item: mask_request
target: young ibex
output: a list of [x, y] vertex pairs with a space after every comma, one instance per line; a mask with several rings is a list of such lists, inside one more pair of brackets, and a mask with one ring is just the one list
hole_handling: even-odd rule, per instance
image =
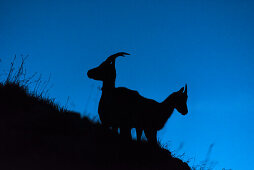
[[136, 128], [137, 137], [137, 141], [140, 141], [143, 129], [149, 143], [157, 143], [157, 131], [162, 129], [168, 119], [172, 114], [175, 107], [182, 115], [186, 115], [188, 113], [187, 104], [186, 104], [188, 96], [187, 95], [187, 85], [185, 85], [185, 91], [183, 86], [179, 91], [173, 93], [167, 97], [164, 101], [160, 103], [153, 100], [145, 98], [135, 91], [122, 87], [115, 88], [116, 71], [115, 68], [115, 59], [119, 56], [130, 55], [127, 53], [121, 52], [110, 56], [110, 57], [99, 66], [87, 72], [88, 77], [95, 80], [99, 80], [103, 81], [102, 92], [101, 98], [99, 104], [98, 112], [102, 124], [113, 129], [120, 128], [120, 133], [124, 132], [126, 136], [131, 137], [131, 128]]

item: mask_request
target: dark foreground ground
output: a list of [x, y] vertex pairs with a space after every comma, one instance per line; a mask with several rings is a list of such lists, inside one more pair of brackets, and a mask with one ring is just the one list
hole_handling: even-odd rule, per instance
[[79, 114], [61, 109], [50, 100], [33, 95], [27, 93], [26, 89], [14, 84], [0, 84], [0, 170], [46, 170], [57, 169], [61, 170], [92, 169], [150, 169], [190, 169], [188, 165], [179, 159], [172, 157], [169, 151], [158, 146], [151, 145], [145, 142], [139, 143], [135, 141], [127, 141], [123, 139], [117, 134], [113, 134], [110, 130], [102, 128], [99, 124], [91, 121], [87, 118], [81, 118]]

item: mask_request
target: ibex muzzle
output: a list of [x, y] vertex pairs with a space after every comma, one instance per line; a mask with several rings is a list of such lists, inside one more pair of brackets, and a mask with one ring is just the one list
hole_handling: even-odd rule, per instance
[[108, 64], [102, 63], [101, 65], [88, 71], [87, 74], [88, 77], [95, 80], [107, 81], [111, 81], [114, 82], [116, 78], [116, 71], [114, 65], [110, 64]]

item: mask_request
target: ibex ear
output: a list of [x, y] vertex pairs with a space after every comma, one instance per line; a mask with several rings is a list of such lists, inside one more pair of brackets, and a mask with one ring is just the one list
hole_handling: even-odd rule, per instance
[[187, 84], [185, 84], [185, 90], [184, 92], [187, 96]]
[[184, 87], [183, 87], [177, 92], [179, 92], [183, 93]]

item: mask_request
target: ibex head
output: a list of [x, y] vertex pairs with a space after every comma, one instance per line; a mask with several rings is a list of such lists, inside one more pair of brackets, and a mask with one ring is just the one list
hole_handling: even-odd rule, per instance
[[186, 115], [188, 113], [187, 102], [188, 95], [187, 94], [187, 83], [185, 86], [185, 90], [183, 86], [179, 91], [175, 92], [174, 96], [175, 100], [175, 107], [179, 113], [183, 114], [181, 115]]
[[101, 65], [88, 71], [87, 74], [88, 77], [95, 80], [107, 81], [108, 80], [115, 81], [116, 76], [116, 72], [115, 67], [112, 63], [107, 63], [103, 62]]
[[87, 76], [92, 79], [97, 80], [105, 81], [110, 82], [115, 82], [116, 76], [115, 63], [115, 59], [119, 56], [129, 55], [129, 54], [124, 52], [121, 52], [114, 54], [108, 57], [107, 60], [102, 63], [102, 64], [97, 67], [92, 69], [87, 72]]

